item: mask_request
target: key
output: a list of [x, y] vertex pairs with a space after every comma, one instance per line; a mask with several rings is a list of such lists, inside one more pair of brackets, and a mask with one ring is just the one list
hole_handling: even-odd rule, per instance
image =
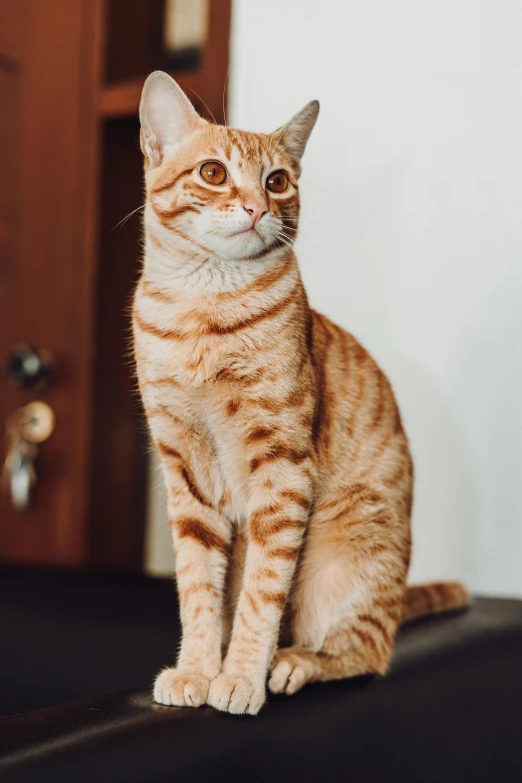
[[50, 437], [55, 427], [55, 417], [53, 411], [45, 402], [35, 401], [15, 411], [7, 418], [6, 425], [7, 453], [2, 474], [2, 483], [10, 493], [13, 505], [19, 512], [24, 510], [30, 505], [31, 491], [37, 480], [35, 464], [40, 445]]

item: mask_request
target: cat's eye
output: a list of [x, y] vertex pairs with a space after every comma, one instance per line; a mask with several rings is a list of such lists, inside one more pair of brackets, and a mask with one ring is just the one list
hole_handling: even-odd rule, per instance
[[267, 178], [266, 182], [266, 186], [269, 191], [276, 193], [282, 193], [286, 191], [288, 187], [289, 181], [287, 174], [283, 170], [279, 170], [274, 172]]
[[227, 177], [227, 172], [224, 166], [220, 163], [216, 161], [209, 161], [202, 165], [199, 172], [203, 179], [210, 184], [215, 185], [220, 185], [224, 183]]

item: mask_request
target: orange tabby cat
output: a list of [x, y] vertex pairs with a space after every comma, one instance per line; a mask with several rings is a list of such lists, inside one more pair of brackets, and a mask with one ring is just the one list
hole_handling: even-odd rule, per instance
[[176, 667], [163, 670], [156, 679], [153, 698], [162, 704], [198, 706], [207, 703], [224, 712], [257, 714], [265, 700], [266, 681], [271, 692], [293, 694], [306, 683], [386, 671], [400, 623], [423, 614], [464, 606], [469, 598], [459, 583], [407, 587], [412, 496], [412, 462], [396, 402], [387, 379], [355, 338], [309, 307], [293, 249], [298, 225], [300, 161], [320, 107], [313, 101], [272, 135], [250, 133], [208, 123], [200, 118], [175, 82], [164, 73], [153, 73], [145, 84], [140, 111], [146, 186], [144, 270], [134, 298], [133, 324], [139, 384], [147, 417], [162, 462], [174, 548], [183, 635]]

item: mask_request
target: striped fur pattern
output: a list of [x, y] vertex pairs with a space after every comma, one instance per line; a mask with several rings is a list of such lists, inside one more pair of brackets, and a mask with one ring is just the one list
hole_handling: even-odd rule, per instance
[[[163, 704], [197, 706], [207, 703], [224, 712], [256, 714], [264, 703], [267, 679], [271, 692], [292, 694], [307, 682], [386, 672], [400, 622], [426, 613], [462, 606], [468, 599], [460, 584], [406, 588], [409, 560], [413, 470], [408, 444], [390, 385], [378, 366], [354, 337], [309, 307], [293, 248], [298, 225], [300, 160], [319, 109], [314, 101], [272, 135], [248, 133], [203, 122], [174, 81], [158, 72], [147, 79], [140, 111], [146, 187], [144, 269], [135, 294], [133, 313], [134, 346], [140, 389], [151, 432], [162, 462], [174, 548], [183, 636], [176, 666], [159, 673], [153, 698]], [[202, 178], [202, 164], [216, 161], [226, 172], [226, 181], [216, 185]], [[271, 192], [268, 177], [280, 170], [287, 185], [283, 192]], [[215, 165], [209, 168], [217, 180], [222, 169]]]

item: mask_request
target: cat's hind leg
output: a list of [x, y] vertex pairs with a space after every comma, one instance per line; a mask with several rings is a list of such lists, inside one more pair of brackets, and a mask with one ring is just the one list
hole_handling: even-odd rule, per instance
[[[269, 691], [275, 694], [282, 693], [292, 695], [302, 688], [306, 683], [342, 679], [368, 674], [384, 673], [387, 667], [391, 650], [378, 651], [372, 642], [364, 641], [363, 647], [358, 649], [354, 641], [353, 629], [347, 628], [327, 638], [323, 649], [317, 652], [310, 651], [296, 646], [278, 649], [268, 683]], [[335, 649], [335, 652], [327, 652], [326, 649]]]
[[341, 679], [366, 674], [384, 674], [388, 667], [401, 618], [406, 586], [405, 582], [409, 558], [409, 518], [371, 486], [355, 485], [352, 491], [345, 495], [350, 501], [340, 514], [338, 505], [330, 504], [312, 520], [291, 604], [293, 618], [291, 634], [292, 646], [280, 649], [275, 656], [269, 681], [269, 690], [274, 693], [295, 693], [307, 682]]

